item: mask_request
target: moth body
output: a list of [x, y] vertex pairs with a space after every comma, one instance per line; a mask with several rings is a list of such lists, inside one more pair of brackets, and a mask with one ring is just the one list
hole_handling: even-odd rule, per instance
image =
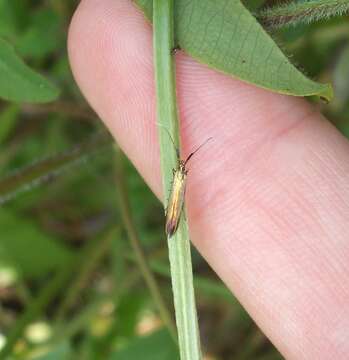
[[177, 167], [175, 171], [174, 169], [173, 181], [169, 199], [168, 204], [166, 211], [166, 233], [168, 237], [171, 237], [177, 230], [183, 208], [184, 203], [185, 191], [187, 176], [187, 172], [184, 161], [180, 160]]
[[185, 160], [181, 160], [179, 155], [179, 151], [176, 147], [174, 142], [169, 132], [168, 133], [173, 144], [176, 150], [178, 162], [177, 168], [173, 170], [173, 180], [169, 198], [166, 210], [166, 225], [165, 229], [168, 237], [171, 237], [177, 230], [183, 209], [185, 197], [185, 190], [188, 171], [185, 166], [195, 153], [212, 138], [209, 138], [187, 157]]

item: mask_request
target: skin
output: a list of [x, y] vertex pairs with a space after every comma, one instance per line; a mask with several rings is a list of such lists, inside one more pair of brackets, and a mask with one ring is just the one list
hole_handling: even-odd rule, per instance
[[[302, 99], [272, 93], [218, 73], [177, 52], [177, 81], [181, 124], [182, 152], [184, 156], [211, 135], [215, 140], [199, 152], [191, 164], [187, 184], [186, 202], [192, 241], [211, 266], [240, 301], [264, 332], [287, 359], [348, 359], [349, 350], [349, 143], [314, 107]], [[119, 144], [132, 161], [156, 195], [162, 199], [159, 153], [155, 124], [155, 103], [152, 61], [152, 28], [129, 0], [83, 0], [72, 21], [69, 36], [69, 54], [74, 75], [86, 98], [112, 132]]]

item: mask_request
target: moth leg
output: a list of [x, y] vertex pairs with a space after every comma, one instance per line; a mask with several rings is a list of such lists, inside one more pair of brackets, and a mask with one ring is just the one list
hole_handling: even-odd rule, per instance
[[185, 221], [187, 221], [187, 219], [185, 209], [184, 204], [183, 202], [181, 213], [184, 218]]
[[186, 190], [186, 186], [184, 189], [184, 195], [183, 193], [184, 200], [182, 206], [181, 213], [183, 214], [185, 222], [186, 221], [187, 221], [185, 209], [185, 204]]

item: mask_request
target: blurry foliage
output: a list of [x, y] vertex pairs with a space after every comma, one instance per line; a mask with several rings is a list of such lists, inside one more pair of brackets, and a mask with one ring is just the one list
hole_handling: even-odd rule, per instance
[[[45, 101], [58, 95], [43, 93], [35, 99], [26, 98], [39, 83], [47, 84], [49, 91], [59, 87], [60, 97], [52, 103], [40, 105], [0, 101], [0, 194], [9, 178], [17, 181], [18, 186], [30, 191], [15, 192], [0, 208], [0, 344], [7, 335], [7, 345], [0, 345], [12, 358], [49, 360], [60, 359], [178, 359], [178, 353], [171, 337], [163, 327], [129, 244], [118, 207], [112, 146], [105, 143], [91, 146], [90, 140], [104, 129], [82, 98], [71, 76], [66, 53], [66, 34], [69, 20], [78, 2], [73, 0], [44, 0], [35, 2], [27, 0], [0, 0], [0, 45], [0, 70], [0, 96], [15, 99]], [[329, 105], [320, 104], [327, 117], [345, 134], [349, 136], [349, 25], [347, 17], [338, 18], [279, 30], [272, 35], [288, 54], [292, 54], [292, 62], [301, 66], [307, 74], [324, 82], [333, 82], [336, 97]], [[201, 333], [205, 352], [215, 359], [282, 359], [234, 298], [214, 275], [200, 256], [194, 253], [195, 279]], [[142, 245], [149, 259], [150, 266], [167, 304], [171, 308], [171, 293], [165, 241], [163, 233], [163, 209], [128, 160], [122, 158], [124, 175], [127, 180], [129, 202]], [[2, 77], [2, 54], [12, 70], [22, 73], [21, 83], [27, 91], [13, 95]], [[28, 332], [35, 321], [44, 322], [50, 330], [48, 334], [35, 334], [44, 341], [34, 342]], [[254, 12], [264, 4], [262, 0], [246, 1], [249, 9]], [[39, 93], [47, 88], [39, 86]]]
[[[3, 209], [1, 209], [0, 224], [2, 237], [0, 245], [0, 259], [1, 263], [13, 268], [23, 277], [27, 278], [38, 277], [48, 272], [65, 265], [71, 256], [71, 251], [65, 246], [48, 234], [46, 234], [36, 227], [34, 223], [21, 218], [17, 215]], [[22, 251], [29, 248], [31, 251]]]

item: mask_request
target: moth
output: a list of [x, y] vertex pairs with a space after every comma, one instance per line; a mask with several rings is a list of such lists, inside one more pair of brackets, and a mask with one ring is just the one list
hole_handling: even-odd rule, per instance
[[[177, 159], [178, 163], [176, 169], [173, 169], [173, 180], [169, 198], [168, 203], [165, 214], [166, 216], [166, 225], [165, 229], [168, 237], [171, 237], [177, 230], [181, 215], [183, 210], [185, 195], [186, 184], [188, 171], [186, 167], [187, 163], [191, 159], [193, 155], [199, 151], [201, 147], [213, 138], [209, 138], [203, 143], [184, 160], [180, 159], [179, 151], [176, 147]], [[172, 143], [173, 141], [171, 137]]]

